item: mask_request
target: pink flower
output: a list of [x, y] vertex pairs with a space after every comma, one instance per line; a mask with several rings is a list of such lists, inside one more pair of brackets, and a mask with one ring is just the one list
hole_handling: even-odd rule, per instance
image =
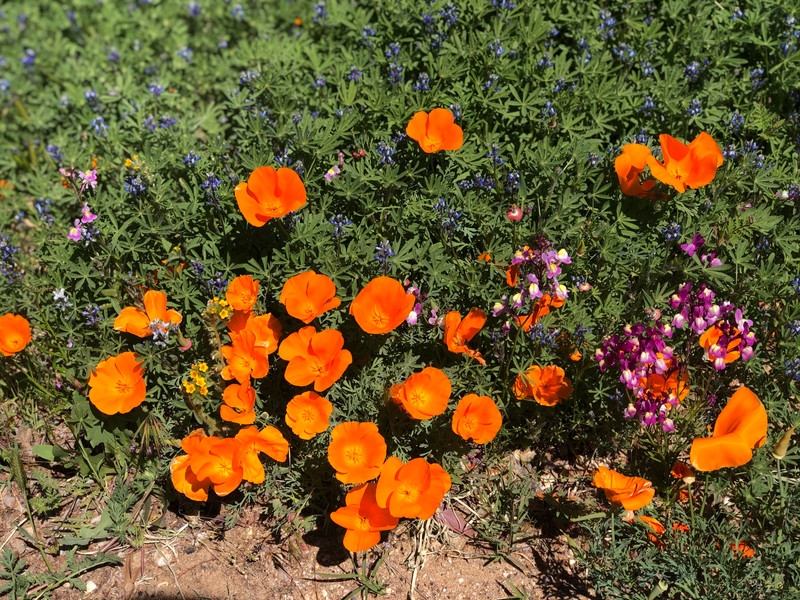
[[95, 190], [97, 183], [96, 169], [84, 171], [78, 174], [82, 181], [81, 187], [84, 189], [90, 187]]
[[96, 219], [97, 215], [92, 213], [87, 203], [84, 203], [82, 210], [81, 223], [90, 223]]
[[71, 229], [70, 227], [69, 233], [67, 237], [69, 240], [78, 241], [82, 240], [82, 236], [81, 221], [75, 218], [74, 225]]
[[336, 165], [328, 170], [324, 175], [324, 177], [328, 183], [329, 183], [335, 179], [340, 175], [341, 171], [340, 166]]
[[410, 325], [416, 325], [418, 321], [418, 318], [422, 311], [422, 307], [421, 303], [416, 303], [412, 310], [406, 319], [406, 323]]
[[699, 233], [695, 234], [691, 241], [687, 244], [680, 244], [681, 249], [685, 251], [689, 256], [694, 256], [695, 252], [703, 246], [705, 239], [701, 237]]
[[521, 208], [513, 204], [507, 211], [507, 218], [512, 221], [517, 221], [521, 220], [523, 216], [523, 212]]

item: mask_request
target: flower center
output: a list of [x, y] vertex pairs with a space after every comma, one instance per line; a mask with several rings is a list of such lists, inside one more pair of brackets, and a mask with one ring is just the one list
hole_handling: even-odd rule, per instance
[[463, 426], [466, 431], [471, 432], [475, 430], [477, 424], [475, 417], [471, 416], [466, 416], [462, 422]]
[[409, 503], [413, 503], [417, 501], [421, 494], [421, 490], [417, 487], [413, 485], [408, 483], [404, 483], [399, 486], [396, 492], [402, 497], [403, 501]]
[[680, 181], [685, 178], [685, 173], [676, 165], [671, 165], [667, 167], [668, 173], [677, 180]]
[[307, 423], [313, 422], [316, 418], [315, 410], [314, 412], [311, 408], [307, 408], [302, 411], [300, 416], [301, 420]]
[[426, 404], [426, 395], [422, 391], [418, 390], [413, 390], [407, 397], [411, 405], [418, 408]]
[[310, 369], [316, 378], [324, 377], [328, 372], [328, 366], [321, 361], [317, 359], [313, 363]]
[[352, 446], [347, 448], [344, 453], [346, 461], [354, 465], [359, 465], [363, 463], [365, 459], [364, 454], [364, 449], [360, 446]]
[[377, 306], [373, 308], [372, 316], [372, 320], [375, 325], [379, 327], [384, 327], [388, 322], [388, 318], [385, 312], [379, 307]]
[[130, 391], [132, 387], [127, 380], [122, 379], [117, 381], [116, 386], [117, 393], [120, 395], [127, 395]]

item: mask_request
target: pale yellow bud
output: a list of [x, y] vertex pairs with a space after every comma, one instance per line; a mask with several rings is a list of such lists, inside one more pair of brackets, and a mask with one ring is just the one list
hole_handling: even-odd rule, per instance
[[775, 446], [772, 452], [773, 457], [778, 460], [780, 460], [784, 458], [787, 452], [791, 437], [795, 430], [795, 427], [793, 426], [784, 433]]

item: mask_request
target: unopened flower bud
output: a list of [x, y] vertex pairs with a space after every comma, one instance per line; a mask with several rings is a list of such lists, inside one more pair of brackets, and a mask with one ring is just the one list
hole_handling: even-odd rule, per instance
[[795, 427], [793, 426], [784, 433], [781, 437], [778, 442], [775, 446], [772, 452], [773, 457], [778, 460], [782, 460], [786, 455], [792, 434], [794, 433]]

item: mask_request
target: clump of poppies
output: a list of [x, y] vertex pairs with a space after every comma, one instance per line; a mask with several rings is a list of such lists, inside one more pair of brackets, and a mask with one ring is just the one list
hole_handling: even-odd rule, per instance
[[723, 155], [718, 145], [708, 133], [702, 132], [687, 145], [666, 133], [659, 136], [663, 159], [663, 164], [655, 158], [648, 147], [641, 144], [628, 144], [623, 146], [622, 153], [615, 161], [615, 168], [622, 192], [627, 195], [642, 197], [656, 197], [652, 191], [657, 182], [651, 179], [641, 182], [640, 177], [648, 166], [651, 175], [659, 181], [674, 188], [678, 193], [684, 193], [687, 188], [696, 189], [707, 185], [713, 181], [717, 170], [724, 162]]

